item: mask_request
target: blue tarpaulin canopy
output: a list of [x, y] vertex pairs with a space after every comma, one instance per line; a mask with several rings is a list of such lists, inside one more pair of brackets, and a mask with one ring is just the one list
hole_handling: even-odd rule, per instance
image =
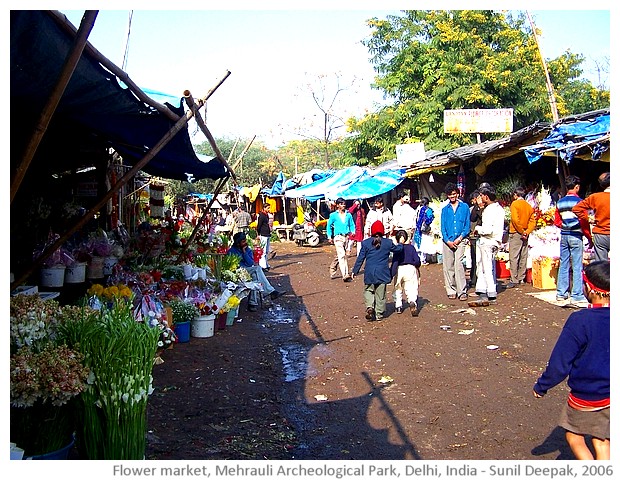
[[552, 151], [557, 152], [562, 160], [569, 164], [577, 156], [584, 157], [583, 152], [593, 160], [600, 160], [604, 152], [608, 151], [610, 138], [610, 115], [608, 110], [602, 110], [579, 116], [567, 117], [553, 126], [550, 133], [541, 141], [523, 150], [530, 164], [540, 159], [544, 153]]
[[270, 188], [263, 188], [260, 192], [268, 196], [276, 196], [284, 194], [284, 187], [285, 177], [283, 172], [279, 172], [273, 184]]
[[398, 186], [404, 179], [405, 168], [375, 170], [357, 166], [353, 166], [341, 170], [331, 171], [329, 175], [312, 183], [285, 192], [286, 197], [293, 198], [304, 198], [310, 201], [315, 201], [322, 198], [334, 200], [341, 196], [344, 200], [370, 198], [387, 192]]

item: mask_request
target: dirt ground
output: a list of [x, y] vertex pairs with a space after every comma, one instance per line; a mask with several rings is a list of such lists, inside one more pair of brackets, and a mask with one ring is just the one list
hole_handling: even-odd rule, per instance
[[328, 267], [335, 250], [328, 243], [312, 249], [284, 242], [272, 244], [277, 253], [268, 276], [274, 285], [288, 293], [256, 312], [249, 313], [243, 301], [238, 322], [208, 338], [193, 338], [162, 353], [163, 363], [154, 367], [154, 391], [148, 407], [148, 459], [221, 460], [266, 459], [363, 460], [384, 459], [463, 460], [508, 460], [573, 459], [556, 420], [568, 392], [565, 385], [558, 386], [542, 399], [533, 398], [532, 387], [547, 360], [569, 311], [527, 294], [538, 291], [531, 285], [499, 292], [497, 305], [467, 310], [467, 302], [447, 299], [443, 285], [441, 264], [422, 266], [420, 297], [421, 315], [396, 314], [389, 286], [387, 318], [380, 322], [365, 321], [361, 273], [352, 283], [329, 279]]

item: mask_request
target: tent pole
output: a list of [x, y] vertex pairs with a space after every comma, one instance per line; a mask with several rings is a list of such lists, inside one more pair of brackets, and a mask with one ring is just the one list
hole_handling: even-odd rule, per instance
[[202, 132], [204, 133], [220, 162], [224, 164], [226, 168], [230, 173], [236, 183], [237, 179], [234, 172], [228, 163], [224, 158], [215, 141], [215, 140], [198, 111], [202, 105], [197, 106], [189, 90], [184, 90], [184, 97], [189, 107], [194, 113], [196, 121]]
[[[188, 110], [184, 116], [179, 119], [176, 123], [148, 153], [120, 178], [114, 186], [83, 216], [64, 234], [55, 242], [44, 250], [40, 256], [34, 260], [31, 266], [10, 286], [12, 290], [14, 285], [18, 285], [29, 277], [39, 265], [50, 256], [76, 232], [81, 228], [85, 226], [92, 217], [103, 208], [109, 199], [132, 178], [160, 152], [163, 148], [188, 122], [194, 116], [194, 111]], [[207, 94], [204, 98], [202, 105], [224, 81], [231, 74], [228, 70], [224, 77]]]
[[10, 198], [11, 204], [14, 199], [42, 139], [46, 132], [52, 117], [69, 82], [81, 57], [89, 35], [94, 25], [98, 12], [99, 11], [86, 11], [83, 17], [72, 48], [67, 57], [63, 66], [56, 84], [51, 92], [47, 102], [42, 111], [29, 142], [22, 157], [20, 164], [17, 168], [11, 183]]

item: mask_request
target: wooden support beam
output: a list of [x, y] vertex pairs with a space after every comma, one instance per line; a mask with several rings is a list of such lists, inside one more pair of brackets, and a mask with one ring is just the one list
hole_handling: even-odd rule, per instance
[[[194, 110], [188, 110], [162, 138], [147, 154], [122, 176], [112, 188], [83, 216], [65, 233], [55, 242], [46, 248], [38, 258], [34, 260], [32, 265], [12, 283], [11, 289], [25, 281], [34, 271], [38, 267], [62, 245], [76, 232], [87, 224], [90, 219], [106, 205], [107, 201], [139, 171], [153, 159], [163, 148], [188, 122], [194, 115]], [[223, 78], [219, 80], [215, 87], [213, 87], [201, 101], [199, 109], [206, 101], [225, 80], [230, 75], [230, 71], [227, 71]]]

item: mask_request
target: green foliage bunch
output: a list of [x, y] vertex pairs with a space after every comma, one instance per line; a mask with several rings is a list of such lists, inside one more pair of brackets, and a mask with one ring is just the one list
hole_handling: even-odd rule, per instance
[[84, 355], [84, 363], [91, 370], [87, 387], [80, 396], [78, 443], [82, 455], [88, 459], [120, 460], [124, 459], [143, 460], [146, 447], [146, 418], [147, 402], [152, 390], [152, 370], [160, 333], [159, 329], [134, 319], [131, 302], [115, 302], [110, 306], [103, 306], [101, 310], [93, 312], [87, 307], [74, 315], [73, 321], [63, 324], [62, 331], [70, 346]]

